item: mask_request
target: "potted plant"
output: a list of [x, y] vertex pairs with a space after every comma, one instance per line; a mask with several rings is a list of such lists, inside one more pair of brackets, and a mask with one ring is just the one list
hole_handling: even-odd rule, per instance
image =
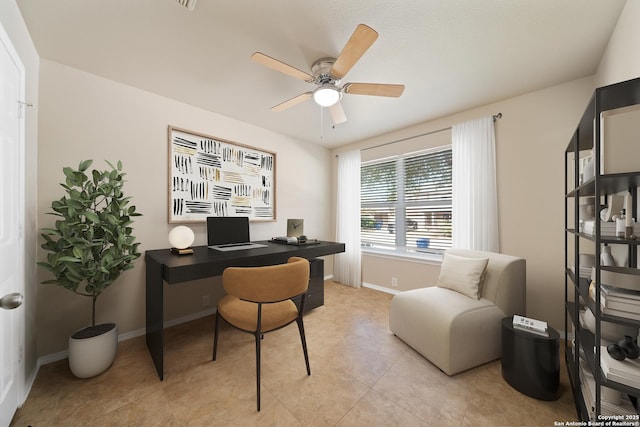
[[134, 205], [129, 205], [130, 197], [125, 197], [122, 191], [125, 180], [121, 161], [114, 167], [109, 161], [110, 170], [88, 170], [93, 160], [81, 161], [76, 171], [70, 167], [64, 167], [65, 182], [60, 184], [65, 190], [66, 196], [52, 202], [50, 214], [58, 217], [53, 228], [43, 228], [41, 236], [46, 240], [40, 247], [49, 252], [46, 261], [37, 263], [52, 273], [54, 278], [41, 283], [59, 285], [77, 294], [92, 298], [92, 314], [91, 325], [73, 333], [69, 340], [69, 363], [72, 371], [77, 377], [86, 378], [100, 374], [111, 366], [117, 347], [117, 327], [114, 323], [96, 324], [96, 302], [99, 295], [119, 277], [121, 273], [134, 267], [133, 261], [140, 256], [133, 232], [132, 217], [140, 215]]

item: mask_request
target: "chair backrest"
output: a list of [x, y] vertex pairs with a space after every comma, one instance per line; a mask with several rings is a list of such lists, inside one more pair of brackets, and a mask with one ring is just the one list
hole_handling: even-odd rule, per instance
[[223, 287], [227, 293], [243, 300], [264, 303], [281, 301], [305, 293], [308, 288], [310, 272], [309, 261], [303, 258], [292, 257], [284, 264], [256, 267], [229, 267], [224, 270], [222, 277]]
[[525, 259], [513, 256], [490, 252], [455, 248], [451, 248], [446, 252], [459, 256], [481, 258], [488, 258], [488, 261], [482, 286], [482, 297], [493, 302], [507, 315], [513, 315], [515, 314], [526, 315], [526, 263]]

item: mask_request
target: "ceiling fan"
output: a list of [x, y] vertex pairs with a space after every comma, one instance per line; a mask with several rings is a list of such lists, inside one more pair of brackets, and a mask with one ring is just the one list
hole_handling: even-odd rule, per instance
[[294, 106], [311, 98], [322, 107], [328, 107], [334, 124], [340, 124], [347, 120], [340, 101], [344, 93], [349, 94], [395, 97], [401, 96], [404, 90], [404, 85], [398, 84], [352, 83], [346, 83], [340, 87], [340, 82], [354, 65], [377, 39], [378, 33], [367, 25], [359, 24], [337, 58], [327, 57], [319, 59], [313, 63], [311, 70], [312, 74], [308, 73], [260, 52], [256, 52], [250, 57], [253, 61], [293, 77], [318, 86], [315, 90], [303, 93], [274, 106], [270, 110], [278, 112]]

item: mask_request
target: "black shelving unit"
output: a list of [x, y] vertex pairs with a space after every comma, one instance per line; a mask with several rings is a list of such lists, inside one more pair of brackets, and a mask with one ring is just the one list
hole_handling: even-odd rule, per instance
[[[629, 267], [638, 268], [638, 247], [640, 240], [602, 235], [599, 214], [605, 203], [608, 195], [629, 191], [633, 199], [632, 217], [638, 219], [637, 205], [640, 182], [640, 171], [606, 174], [601, 170], [602, 148], [608, 141], [601, 141], [602, 113], [640, 104], [640, 78], [635, 79], [596, 89], [565, 151], [565, 359], [578, 416], [581, 421], [597, 420], [602, 411], [602, 387], [608, 387], [629, 395], [634, 406], [640, 390], [607, 379], [601, 367], [601, 322], [605, 321], [629, 326], [640, 327], [640, 321], [602, 313], [600, 301], [601, 272], [607, 268], [600, 264], [602, 244], [625, 245], [628, 250]], [[590, 280], [580, 276], [580, 255], [582, 247], [586, 247], [595, 254], [595, 302], [589, 295]], [[593, 235], [580, 232], [580, 200], [589, 197], [594, 199], [595, 231]], [[583, 380], [580, 365], [581, 352], [595, 380], [594, 412], [589, 411], [592, 402], [585, 402], [581, 384]], [[588, 151], [592, 153], [594, 177], [581, 183], [580, 166], [580, 154]], [[595, 333], [583, 328], [580, 322], [580, 308], [590, 309], [595, 316]]]

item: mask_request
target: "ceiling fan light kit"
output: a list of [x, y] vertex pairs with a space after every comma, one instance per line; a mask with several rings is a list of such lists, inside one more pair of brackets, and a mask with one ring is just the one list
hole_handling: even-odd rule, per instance
[[335, 125], [347, 121], [340, 102], [343, 93], [362, 95], [393, 97], [399, 97], [404, 90], [404, 85], [394, 84], [359, 83], [346, 83], [343, 87], [339, 86], [341, 80], [375, 41], [378, 36], [377, 32], [364, 24], [360, 23], [337, 58], [326, 57], [315, 61], [311, 67], [312, 75], [260, 52], [255, 52], [250, 58], [255, 62], [290, 76], [319, 86], [313, 91], [304, 93], [281, 103], [271, 108], [272, 111], [282, 111], [311, 98], [320, 106], [329, 108]]
[[324, 107], [328, 107], [332, 106], [338, 102], [341, 98], [341, 93], [335, 86], [329, 85], [324, 85], [317, 88], [313, 93], [313, 99], [319, 106]]

